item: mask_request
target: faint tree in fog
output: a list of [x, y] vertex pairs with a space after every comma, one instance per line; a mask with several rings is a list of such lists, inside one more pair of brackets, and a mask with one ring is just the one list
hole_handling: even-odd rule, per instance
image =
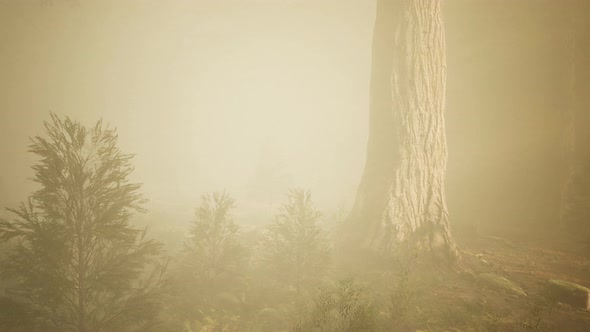
[[181, 318], [181, 320], [200, 325], [210, 321], [224, 320], [227, 315], [232, 316], [239, 308], [241, 301], [236, 293], [244, 283], [243, 270], [245, 266], [246, 252], [239, 239], [239, 228], [233, 220], [232, 211], [235, 206], [234, 200], [226, 193], [203, 194], [200, 206], [195, 210], [195, 217], [185, 249], [176, 269], [176, 275], [173, 285], [176, 295], [172, 302], [170, 313]]
[[289, 193], [287, 202], [282, 205], [272, 224], [267, 228], [267, 257], [269, 265], [273, 273], [280, 282], [295, 287], [298, 293], [304, 285], [315, 280], [325, 272], [330, 260], [330, 248], [325, 234], [318, 224], [321, 218], [321, 213], [314, 207], [309, 190], [293, 189]]
[[590, 27], [586, 16], [590, 8], [590, 3], [586, 1], [574, 1], [570, 5], [572, 23], [570, 33], [571, 46], [570, 73], [570, 106], [567, 111], [568, 119], [566, 131], [566, 150], [568, 165], [568, 172], [562, 194], [562, 201], [561, 218], [562, 224], [572, 234], [583, 237], [584, 241], [590, 241], [590, 112], [590, 98], [588, 84], [590, 77], [590, 68], [587, 64], [587, 60], [590, 56], [590, 46], [587, 40], [587, 32]]
[[370, 125], [366, 164], [354, 207], [350, 215], [351, 231], [350, 241], [377, 251], [394, 252], [403, 246], [415, 248], [437, 257], [437, 261], [455, 262], [459, 255], [450, 233], [444, 183], [446, 170], [447, 148], [444, 117], [446, 73], [445, 38], [442, 17], [442, 0], [404, 0], [398, 1], [378, 0], [373, 44], [373, 62], [370, 98]]
[[[141, 207], [144, 200], [139, 192], [140, 184], [129, 183], [128, 178], [133, 169], [130, 161], [133, 156], [122, 153], [117, 146], [117, 133], [100, 122], [89, 128], [68, 118], [62, 119], [52, 113], [50, 122], [45, 122], [46, 135], [33, 138], [29, 150], [41, 159], [34, 166], [34, 180], [41, 186], [20, 208], [11, 210], [16, 217], [13, 221], [0, 221], [0, 240], [18, 239], [19, 243], [2, 263], [1, 269], [3, 278], [11, 278], [16, 284], [9, 296], [0, 301], [0, 323], [5, 331], [16, 327], [36, 331], [129, 331], [135, 329], [146, 330], [153, 322], [159, 307], [157, 296], [164, 269], [156, 260], [161, 250], [161, 244], [145, 238], [146, 232], [132, 228], [129, 223], [134, 211], [143, 211]], [[145, 273], [145, 268], [153, 263], [154, 267], [151, 273]]]
[[226, 193], [203, 194], [201, 205], [196, 209], [194, 222], [190, 231], [191, 236], [187, 246], [187, 262], [190, 266], [193, 273], [203, 279], [215, 280], [224, 274], [235, 274], [243, 260], [243, 249], [238, 240], [239, 230], [232, 217], [231, 211], [235, 206], [234, 200]]
[[254, 197], [259, 201], [268, 204], [268, 212], [271, 216], [274, 203], [276, 198], [289, 187], [289, 175], [287, 171], [287, 165], [279, 150], [268, 142], [261, 148], [256, 168], [251, 183], [251, 191]]

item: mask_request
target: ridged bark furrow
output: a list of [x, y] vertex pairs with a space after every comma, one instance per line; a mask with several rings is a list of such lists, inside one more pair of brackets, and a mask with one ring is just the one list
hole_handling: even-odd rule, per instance
[[[417, 0], [391, 1], [383, 0], [378, 6], [378, 10], [391, 10], [394, 24], [389, 26], [379, 22], [379, 17], [387, 17], [378, 13], [375, 34], [377, 39], [379, 27], [390, 28], [391, 61], [374, 62], [373, 84], [376, 80], [375, 65], [389, 64], [387, 71], [390, 80], [386, 84], [390, 102], [385, 113], [372, 108], [372, 116], [380, 116], [381, 123], [389, 128], [383, 130], [392, 134], [388, 142], [370, 141], [365, 173], [352, 217], [371, 216], [371, 212], [359, 212], [358, 209], [377, 208], [379, 218], [356, 219], [366, 226], [365, 240], [370, 246], [391, 252], [402, 245], [421, 251], [426, 251], [449, 260], [457, 260], [458, 253], [450, 234], [444, 184], [447, 156], [444, 113], [445, 102], [446, 65], [444, 27], [442, 21], [442, 0]], [[369, 175], [375, 183], [381, 177], [387, 186], [384, 206], [361, 203], [369, 197], [377, 195], [377, 191], [371, 192]], [[379, 170], [385, 173], [380, 176], [366, 172], [370, 165], [381, 162], [388, 168]], [[386, 157], [371, 155], [370, 151], [379, 151], [387, 148]], [[377, 44], [384, 41], [375, 39], [373, 51], [383, 51]], [[377, 133], [382, 137], [388, 137], [383, 133]], [[372, 90], [380, 88], [372, 85]], [[372, 92], [372, 103], [375, 97]], [[378, 147], [374, 144], [383, 144]]]

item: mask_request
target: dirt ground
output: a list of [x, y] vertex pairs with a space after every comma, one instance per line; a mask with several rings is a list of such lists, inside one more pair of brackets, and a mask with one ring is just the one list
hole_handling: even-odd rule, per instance
[[[527, 233], [504, 229], [489, 229], [484, 232], [467, 231], [463, 230], [455, 232], [455, 236], [462, 253], [464, 264], [474, 269], [474, 273], [454, 274], [440, 274], [445, 276], [428, 280], [421, 278], [419, 270], [411, 272], [417, 276], [412, 279], [415, 296], [408, 310], [408, 317], [403, 324], [398, 324], [396, 330], [429, 331], [590, 331], [590, 311], [549, 300], [543, 295], [549, 279], [559, 279], [590, 287], [590, 255], [583, 255], [579, 245], [570, 244], [566, 241], [558, 242], [549, 234], [532, 236]], [[512, 292], [482, 284], [479, 276], [483, 273], [490, 273], [508, 279], [523, 290], [527, 295], [519, 295]]]

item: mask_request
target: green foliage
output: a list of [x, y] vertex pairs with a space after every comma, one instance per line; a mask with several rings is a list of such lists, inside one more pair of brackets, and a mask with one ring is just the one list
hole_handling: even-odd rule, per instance
[[521, 321], [519, 325], [523, 331], [533, 331], [537, 332], [546, 331], [550, 331], [546, 326], [546, 322], [547, 318], [552, 312], [554, 308], [554, 303], [552, 303], [543, 298], [538, 299], [530, 302], [526, 307], [525, 314]]
[[192, 272], [202, 278], [212, 281], [221, 277], [236, 274], [244, 260], [244, 248], [240, 245], [238, 237], [239, 229], [232, 218], [231, 211], [235, 206], [234, 200], [226, 193], [203, 194], [201, 205], [196, 209], [194, 222], [190, 231], [191, 236], [187, 248], [187, 263], [192, 268]]
[[[42, 159], [33, 166], [35, 173], [34, 180], [42, 187], [17, 209], [11, 209], [15, 216], [13, 221], [0, 220], [0, 241], [19, 239], [18, 243], [1, 264], [2, 277], [16, 279], [16, 284], [10, 293], [20, 314], [10, 317], [6, 314], [0, 316], [0, 326], [5, 330], [14, 330], [18, 326], [31, 325], [44, 331], [128, 331], [136, 328], [144, 330], [152, 323], [159, 306], [157, 296], [163, 281], [164, 266], [156, 261], [161, 251], [161, 244], [145, 238], [145, 233], [130, 226], [129, 221], [134, 211], [142, 211], [141, 204], [145, 201], [138, 192], [140, 185], [127, 182], [133, 168], [130, 163], [131, 156], [122, 154], [117, 147], [117, 135], [114, 130], [106, 128], [100, 121], [91, 129], [67, 118], [63, 120], [52, 114], [52, 121], [44, 123], [47, 137], [36, 136], [32, 141], [30, 151]], [[151, 274], [145, 276], [144, 271], [149, 264], [154, 267]]]
[[43, 327], [45, 317], [29, 305], [27, 304], [9, 297], [0, 297], [0, 321], [3, 328], [13, 332], [58, 331], [55, 327], [51, 327], [49, 326]]
[[282, 205], [272, 224], [268, 227], [266, 235], [267, 261], [273, 275], [278, 281], [286, 285], [293, 286], [298, 291], [304, 286], [308, 285], [324, 273], [330, 261], [330, 249], [326, 236], [318, 224], [322, 214], [313, 206], [310, 191], [299, 189], [292, 189], [289, 194], [287, 202]]
[[293, 330], [298, 332], [309, 331], [332, 331], [336, 332], [357, 331], [378, 331], [380, 325], [378, 317], [378, 312], [375, 306], [372, 302], [373, 295], [367, 289], [352, 280], [348, 279], [339, 282], [333, 286], [322, 289], [318, 295], [313, 299], [313, 306], [301, 314], [295, 324]]
[[245, 249], [240, 243], [239, 230], [233, 219], [231, 212], [235, 205], [234, 200], [226, 193], [203, 194], [201, 203], [195, 212], [195, 216], [187, 243], [176, 271], [174, 286], [175, 293], [170, 310], [177, 316], [176, 320], [196, 322], [203, 322], [207, 320], [218, 322], [226, 317], [234, 317], [244, 302], [244, 278], [243, 274], [247, 257]]

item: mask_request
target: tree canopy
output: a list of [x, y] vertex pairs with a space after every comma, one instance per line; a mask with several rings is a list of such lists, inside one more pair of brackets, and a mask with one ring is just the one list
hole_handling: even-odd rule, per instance
[[[15, 216], [13, 221], [0, 221], [0, 239], [4, 241], [16, 239], [17, 245], [2, 263], [2, 276], [13, 281], [13, 302], [5, 300], [0, 317], [0, 324], [31, 326], [44, 331], [107, 331], [143, 329], [152, 323], [158, 305], [156, 295], [162, 280], [163, 266], [156, 261], [161, 253], [161, 243], [146, 238], [146, 232], [131, 226], [130, 220], [134, 212], [143, 212], [142, 205], [145, 201], [139, 191], [141, 185], [128, 181], [132, 170], [131, 155], [122, 153], [117, 146], [118, 134], [100, 121], [90, 128], [68, 118], [63, 119], [52, 113], [50, 122], [45, 122], [45, 136], [34, 136], [29, 150], [41, 159], [33, 166], [35, 174], [33, 180], [42, 187], [17, 209], [11, 209]], [[155, 267], [150, 275], [144, 275], [144, 270], [149, 264]]]

